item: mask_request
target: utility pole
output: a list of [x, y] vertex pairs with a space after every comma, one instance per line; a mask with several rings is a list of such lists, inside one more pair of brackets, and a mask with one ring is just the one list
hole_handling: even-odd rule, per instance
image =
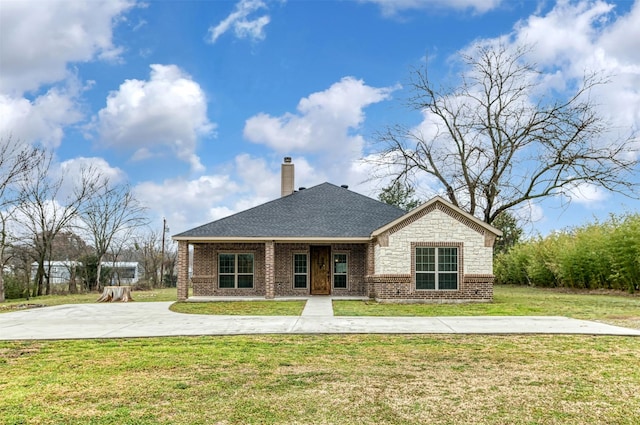
[[167, 228], [166, 223], [166, 219], [167, 218], [163, 217], [163, 225], [162, 236], [161, 255], [160, 276], [160, 284], [162, 287], [163, 283], [164, 268], [165, 252], [165, 235]]

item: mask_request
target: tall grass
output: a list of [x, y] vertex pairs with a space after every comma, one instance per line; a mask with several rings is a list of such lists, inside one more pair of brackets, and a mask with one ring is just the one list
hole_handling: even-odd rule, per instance
[[496, 282], [500, 284], [527, 284], [532, 286], [623, 290], [634, 292], [640, 289], [640, 214], [629, 214], [624, 216], [612, 216], [605, 222], [591, 224], [555, 233], [543, 238], [540, 237], [518, 244], [505, 253], [498, 254], [495, 259], [495, 268]]

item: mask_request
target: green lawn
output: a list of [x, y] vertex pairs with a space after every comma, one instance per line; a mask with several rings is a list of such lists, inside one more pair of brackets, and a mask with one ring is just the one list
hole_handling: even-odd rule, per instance
[[213, 302], [178, 302], [171, 305], [170, 310], [180, 313], [218, 315], [242, 315], [271, 316], [296, 316], [301, 314], [306, 302], [305, 300], [297, 301], [233, 301], [223, 302], [219, 301]]
[[[54, 295], [33, 297], [27, 300], [26, 298], [6, 300], [4, 303], [0, 303], [0, 312], [14, 311], [23, 308], [28, 305], [43, 305], [48, 306], [66, 304], [71, 304], [94, 303], [99, 298], [100, 294], [95, 292], [90, 293], [63, 295]], [[177, 292], [176, 288], [163, 288], [161, 289], [138, 291], [132, 291], [132, 297], [135, 302], [174, 301], [177, 299]]]
[[364, 335], [324, 336], [247, 336], [60, 341], [0, 342], [0, 424], [377, 424], [639, 424], [640, 420], [640, 339], [630, 337], [438, 335], [434, 336]]
[[563, 316], [581, 319], [597, 320], [628, 327], [640, 328], [640, 297], [621, 294], [612, 295], [569, 292], [553, 289], [510, 286], [494, 286], [494, 303], [458, 304], [401, 304], [379, 303], [368, 301], [333, 301], [334, 314], [338, 316], [467, 316], [476, 315], [505, 316], [509, 315], [518, 316]]

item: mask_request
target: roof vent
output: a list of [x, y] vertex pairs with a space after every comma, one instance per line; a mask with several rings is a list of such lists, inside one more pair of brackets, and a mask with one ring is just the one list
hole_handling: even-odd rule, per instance
[[306, 187], [299, 187], [299, 191], [302, 191], [306, 189]]
[[346, 189], [350, 188], [349, 187], [349, 186], [345, 184], [344, 184], [340, 186], [343, 188]]

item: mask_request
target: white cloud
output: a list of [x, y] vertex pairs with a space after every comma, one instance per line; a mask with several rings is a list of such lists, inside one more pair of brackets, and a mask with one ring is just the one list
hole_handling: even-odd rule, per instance
[[265, 36], [264, 28], [270, 21], [270, 16], [266, 14], [255, 17], [259, 11], [269, 9], [263, 0], [240, 0], [236, 5], [234, 11], [217, 25], [209, 28], [209, 35], [208, 42], [215, 43], [219, 37], [231, 29], [233, 29], [235, 36], [240, 39], [249, 39], [253, 41], [259, 41], [264, 40]]
[[561, 1], [550, 11], [545, 15], [533, 15], [516, 25], [516, 42], [520, 44], [532, 44], [534, 48], [529, 57], [539, 65], [566, 68], [570, 70], [575, 67], [580, 75], [584, 70], [581, 65], [596, 53], [592, 49], [600, 34], [600, 24], [606, 24], [609, 12], [613, 9], [613, 6], [602, 1], [592, 2], [583, 1], [575, 3]]
[[374, 3], [380, 6], [382, 11], [385, 16], [393, 16], [401, 12], [411, 10], [442, 9], [465, 10], [469, 9], [476, 13], [485, 13], [499, 6], [502, 0], [359, 0], [362, 2]]
[[617, 58], [621, 65], [629, 65], [637, 69], [640, 59], [640, 50], [639, 46], [640, 34], [640, 2], [636, 1], [627, 15], [621, 16], [603, 33], [600, 42], [601, 46], [611, 55]]
[[175, 65], [163, 65], [153, 64], [151, 68], [150, 80], [144, 81], [132, 79], [121, 84], [118, 90], [109, 94], [106, 107], [99, 111], [97, 121], [101, 143], [108, 147], [115, 147], [127, 150], [134, 150], [133, 159], [144, 159], [161, 153], [159, 151], [169, 149], [181, 160], [189, 163], [193, 171], [203, 171], [204, 169], [196, 152], [199, 137], [211, 134], [216, 126], [207, 119], [207, 106], [206, 97], [200, 86]]
[[31, 144], [39, 143], [48, 148], [58, 148], [64, 135], [64, 127], [78, 122], [83, 116], [76, 103], [75, 94], [60, 89], [52, 88], [46, 93], [31, 101], [22, 97], [15, 97], [0, 93], [0, 135], [10, 135], [14, 138]]
[[116, 18], [133, 7], [134, 2], [127, 0], [86, 1], [49, 0], [36, 2], [22, 1], [2, 1], [0, 17], [0, 81], [0, 91], [14, 96], [19, 96], [26, 91], [35, 90], [43, 84], [55, 83], [68, 77], [67, 63], [91, 61], [97, 57], [115, 59], [122, 50], [113, 44], [112, 37], [113, 26]]
[[118, 184], [126, 182], [126, 175], [123, 170], [117, 167], [112, 167], [105, 159], [97, 157], [78, 157], [58, 163], [51, 164], [50, 175], [53, 180], [62, 179], [62, 184], [56, 198], [60, 200], [73, 197], [74, 192], [81, 181], [80, 177], [84, 173], [87, 177], [93, 176], [102, 180], [106, 178], [113, 184]]
[[590, 183], [581, 183], [569, 189], [566, 195], [571, 201], [590, 207], [602, 206], [601, 205], [610, 195], [611, 194], [600, 187]]
[[134, 192], [142, 204], [165, 216], [174, 234], [213, 220], [221, 218], [234, 212], [234, 210], [228, 207], [228, 197], [239, 191], [239, 185], [231, 180], [230, 175], [216, 175], [202, 176], [193, 180], [188, 180], [180, 178], [166, 180], [162, 183], [148, 182], [143, 182], [135, 186]]
[[257, 158], [247, 154], [241, 154], [235, 157], [235, 167], [236, 173], [242, 183], [245, 192], [253, 192], [255, 195], [251, 201], [251, 205], [243, 204], [246, 208], [257, 205], [280, 196], [280, 172], [276, 171], [275, 164], [270, 164], [263, 158]]
[[561, 1], [546, 14], [532, 16], [516, 25], [514, 31], [514, 42], [531, 44], [533, 48], [529, 58], [543, 67], [548, 73], [548, 79], [555, 88], [571, 87], [573, 81], [581, 79], [586, 71], [596, 71], [609, 78], [609, 83], [594, 88], [591, 94], [602, 116], [608, 119], [612, 125], [613, 135], [628, 133], [630, 129], [640, 129], [640, 52], [640, 2], [636, 2], [626, 15], [616, 16], [616, 6], [602, 1], [585, 1], [573, 2]]
[[353, 164], [364, 155], [365, 139], [359, 132], [365, 120], [364, 108], [389, 99], [396, 87], [377, 88], [366, 85], [363, 81], [350, 77], [345, 77], [324, 91], [314, 93], [300, 100], [297, 106], [297, 112], [274, 117], [263, 112], [250, 118], [245, 122], [244, 137], [251, 142], [265, 144], [279, 153], [294, 156], [294, 160], [303, 155], [307, 155], [308, 164], [313, 164], [315, 179], [306, 183], [310, 185], [320, 183], [327, 180], [336, 184], [347, 184], [354, 187], [359, 185], [370, 177], [359, 167]]
[[363, 123], [365, 116], [362, 108], [389, 99], [394, 88], [377, 88], [365, 85], [364, 81], [349, 77], [345, 77], [325, 91], [313, 93], [308, 97], [301, 99], [297, 107], [297, 114], [287, 113], [279, 117], [275, 117], [262, 113], [248, 119], [245, 124], [244, 133], [245, 138], [255, 143], [265, 144], [280, 153], [309, 152], [316, 152], [320, 151], [337, 156], [361, 154], [363, 143], [362, 136], [351, 134]]
[[124, 171], [117, 167], [112, 167], [105, 159], [98, 157], [78, 157], [61, 162], [59, 166], [59, 172], [64, 175], [73, 176], [79, 176], [83, 170], [93, 170], [103, 178], [107, 179], [114, 184], [118, 184], [126, 181], [126, 175]]

